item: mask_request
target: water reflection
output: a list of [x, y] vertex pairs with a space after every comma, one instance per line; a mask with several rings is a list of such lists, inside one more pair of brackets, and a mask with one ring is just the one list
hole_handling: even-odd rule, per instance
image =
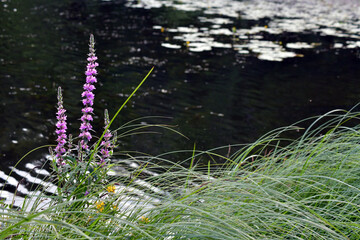
[[[284, 46], [281, 41], [288, 33], [317, 34], [321, 36], [332, 36], [337, 38], [332, 44], [338, 48], [349, 48], [357, 47], [360, 42], [337, 43], [342, 42], [346, 39], [360, 39], [359, 3], [355, 1], [321, 1], [314, 2], [305, 0], [289, 1], [264, 1], [260, 0], [242, 1], [229, 0], [223, 1], [192, 1], [188, 0], [180, 1], [169, 0], [165, 1], [149, 0], [140, 1], [128, 1], [127, 6], [135, 8], [143, 8], [147, 9], [167, 7], [176, 9], [180, 11], [195, 11], [200, 13], [196, 20], [200, 27], [188, 26], [180, 26], [176, 28], [167, 28], [167, 26], [153, 26], [154, 29], [168, 32], [165, 42], [161, 46], [174, 49], [179, 49], [185, 45], [190, 51], [197, 52], [210, 51], [214, 48], [233, 48], [241, 54], [252, 54], [261, 60], [274, 61], [281, 61], [286, 58], [303, 57], [303, 54], [294, 50], [306, 48], [319, 47], [317, 42], [288, 42]], [[240, 27], [235, 27], [245, 20], [254, 21], [250, 28]], [[263, 21], [264, 25], [259, 27], [259, 21]]]

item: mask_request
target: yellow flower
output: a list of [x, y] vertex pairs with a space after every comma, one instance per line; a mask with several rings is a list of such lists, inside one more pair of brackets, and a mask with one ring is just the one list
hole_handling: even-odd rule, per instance
[[146, 216], [142, 216], [140, 219], [141, 222], [145, 223], [149, 223], [149, 218], [145, 217]]
[[96, 207], [100, 213], [101, 212], [104, 210], [104, 205], [105, 205], [103, 201], [100, 201], [95, 203]]
[[108, 186], [106, 189], [108, 192], [113, 192], [114, 194], [115, 190], [115, 186], [113, 185]]
[[117, 204], [116, 206], [114, 203], [113, 208], [113, 210], [118, 210]]

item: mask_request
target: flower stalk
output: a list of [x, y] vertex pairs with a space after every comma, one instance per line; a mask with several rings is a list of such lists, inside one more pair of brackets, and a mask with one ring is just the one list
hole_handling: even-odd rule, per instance
[[93, 120], [92, 113], [93, 115], [93, 101], [95, 96], [93, 92], [92, 92], [95, 88], [94, 83], [98, 82], [96, 78], [97, 72], [96, 68], [99, 64], [96, 62], [97, 58], [95, 55], [95, 47], [94, 49], [95, 44], [94, 37], [91, 33], [90, 38], [89, 49], [87, 69], [85, 73], [86, 77], [86, 82], [83, 86], [83, 92], [81, 96], [83, 97], [82, 101], [83, 105], [81, 121], [79, 138], [80, 136], [80, 150], [88, 150], [89, 148], [88, 144], [92, 137], [91, 133], [92, 127], [91, 123]]
[[105, 165], [107, 160], [109, 159], [112, 154], [113, 145], [110, 140], [111, 140], [112, 135], [113, 136], [108, 128], [110, 122], [108, 113], [107, 109], [105, 109], [104, 114], [104, 119], [105, 125], [104, 130], [105, 128], [105, 133], [103, 139], [103, 140], [101, 143], [101, 147], [102, 147], [100, 151], [101, 155], [99, 164], [102, 166], [104, 166]]
[[63, 156], [66, 152], [65, 146], [67, 137], [66, 133], [67, 127], [67, 117], [65, 113], [66, 111], [63, 107], [63, 100], [61, 88], [60, 86], [58, 89], [58, 100], [57, 117], [56, 130], [55, 132], [57, 136], [56, 142], [57, 140], [57, 145], [54, 151], [56, 154], [57, 161], [57, 165], [62, 166], [60, 165], [65, 165], [65, 160], [64, 162]]

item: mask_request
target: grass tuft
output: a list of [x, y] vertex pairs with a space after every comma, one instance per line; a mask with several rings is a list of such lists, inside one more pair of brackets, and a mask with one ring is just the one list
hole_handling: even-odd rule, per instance
[[[121, 154], [117, 161], [113, 161], [111, 169], [114, 173], [109, 178], [109, 186], [98, 186], [99, 192], [82, 198], [59, 202], [57, 196], [49, 196], [42, 193], [31, 196], [37, 200], [32, 203], [39, 206], [44, 198], [49, 199], [48, 205], [44, 208], [34, 206], [28, 210], [11, 208], [3, 203], [0, 207], [1, 229], [0, 238], [27, 239], [222, 239], [360, 239], [360, 132], [359, 125], [351, 124], [359, 122], [359, 113], [333, 111], [314, 120], [308, 129], [297, 128], [300, 123], [270, 132], [252, 144], [231, 146], [238, 150], [232, 154], [219, 154], [219, 151], [229, 148], [229, 146], [206, 151], [194, 150], [187, 151], [189, 158], [175, 163], [166, 158], [181, 151], [164, 154], [156, 157], [136, 153]], [[302, 130], [302, 136], [296, 140], [290, 140], [283, 137], [284, 132]], [[133, 167], [126, 169], [122, 166], [127, 162], [134, 163]], [[212, 163], [221, 158], [225, 164], [219, 165]], [[134, 124], [135, 131], [142, 131], [142, 126]], [[125, 125], [125, 136], [132, 131]]]

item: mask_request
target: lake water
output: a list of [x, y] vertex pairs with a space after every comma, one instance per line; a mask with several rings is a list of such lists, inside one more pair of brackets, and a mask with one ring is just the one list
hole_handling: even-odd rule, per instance
[[[99, 58], [98, 79], [95, 101], [95, 128], [99, 136], [102, 128], [103, 109], [108, 108], [111, 116], [151, 68], [155, 66], [153, 74], [126, 107], [114, 125], [118, 126], [134, 119], [150, 116], [162, 116], [167, 118], [140, 119], [138, 123], [163, 123], [176, 126], [176, 130], [189, 137], [187, 139], [168, 131], [159, 130], [159, 134], [135, 135], [121, 139], [119, 150], [135, 150], [155, 154], [181, 149], [192, 149], [195, 142], [198, 149], [204, 150], [224, 145], [251, 142], [270, 130], [287, 125], [307, 117], [324, 113], [335, 108], [349, 109], [360, 101], [360, 9], [358, 1], [334, 0], [313, 1], [307, 0], [289, 1], [181, 0], [91, 1], [59, 0], [55, 1], [41, 0], [24, 1], [16, 0], [0, 0], [0, 94], [1, 98], [0, 109], [0, 169], [4, 170], [13, 165], [28, 151], [42, 145], [55, 143], [54, 128], [56, 105], [56, 88], [61, 85], [64, 91], [64, 102], [70, 124], [70, 132], [77, 133], [81, 114], [81, 96], [90, 33], [95, 34], [97, 54]], [[25, 162], [32, 162], [48, 152], [46, 148], [29, 155]]]

